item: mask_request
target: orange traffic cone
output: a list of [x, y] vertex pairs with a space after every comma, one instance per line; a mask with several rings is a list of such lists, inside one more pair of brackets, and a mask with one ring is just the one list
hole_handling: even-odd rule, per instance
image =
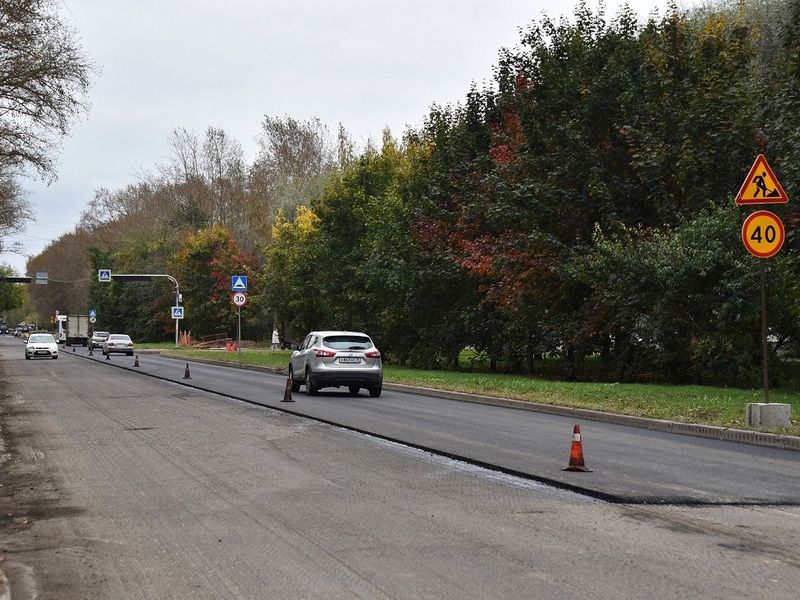
[[110, 360], [110, 352], [106, 352], [106, 360]]
[[135, 355], [134, 367], [138, 367], [140, 366], [139, 363], [138, 355], [139, 354]]
[[581, 438], [580, 428], [579, 424], [574, 426], [570, 455], [569, 464], [570, 465], [562, 470], [566, 471], [593, 472], [585, 466], [584, 461]]
[[187, 361], [185, 369], [184, 379], [189, 379], [191, 378], [190, 373], [189, 363]]
[[284, 395], [282, 402], [294, 402], [292, 395], [292, 378], [287, 378]]

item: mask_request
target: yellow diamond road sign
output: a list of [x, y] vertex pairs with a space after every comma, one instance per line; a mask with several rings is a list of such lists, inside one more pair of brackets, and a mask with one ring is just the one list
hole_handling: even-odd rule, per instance
[[760, 154], [756, 159], [739, 191], [735, 201], [737, 205], [784, 203], [788, 202], [788, 197], [772, 171], [764, 155]]

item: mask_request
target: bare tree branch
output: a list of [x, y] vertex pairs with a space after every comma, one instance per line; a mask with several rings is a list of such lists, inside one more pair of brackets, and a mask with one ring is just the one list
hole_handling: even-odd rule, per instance
[[[44, 180], [50, 182], [56, 178], [55, 161], [61, 138], [67, 135], [70, 126], [89, 106], [86, 97], [90, 84], [90, 74], [96, 70], [82, 53], [71, 30], [59, 19], [55, 0], [0, 0], [0, 225], [6, 233], [20, 230], [28, 217], [29, 205], [14, 178], [25, 175], [30, 167]], [[4, 249], [0, 241], [0, 253]]]

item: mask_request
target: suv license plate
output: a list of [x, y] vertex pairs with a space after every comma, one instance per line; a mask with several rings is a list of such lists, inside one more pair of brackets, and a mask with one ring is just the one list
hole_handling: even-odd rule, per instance
[[339, 363], [342, 364], [346, 363], [347, 364], [360, 364], [361, 360], [360, 358], [356, 357], [340, 357], [339, 359]]

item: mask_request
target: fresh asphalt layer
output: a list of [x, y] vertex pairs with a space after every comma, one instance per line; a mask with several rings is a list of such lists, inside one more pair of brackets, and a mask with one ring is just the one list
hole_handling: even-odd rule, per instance
[[[286, 371], [211, 360], [196, 360], [144, 352], [142, 359], [114, 355], [110, 360], [95, 352], [93, 358], [113, 366], [219, 394], [378, 437], [501, 472], [530, 479], [611, 502], [645, 504], [719, 504], [742, 505], [769, 504], [800, 505], [800, 475], [797, 468], [800, 439], [796, 437], [627, 416], [491, 397], [385, 383], [383, 389], [391, 394], [391, 403], [379, 402], [362, 394], [353, 398], [333, 392], [310, 397], [285, 390]], [[565, 425], [579, 421], [593, 422], [591, 447], [586, 462], [592, 473], [564, 473], [570, 446], [563, 443]], [[67, 353], [90, 359], [85, 348]], [[463, 402], [461, 409], [442, 400]], [[533, 415], [531, 420], [521, 415], [519, 409]], [[558, 453], [549, 449], [557, 445]], [[584, 423], [584, 432], [591, 426]]]

